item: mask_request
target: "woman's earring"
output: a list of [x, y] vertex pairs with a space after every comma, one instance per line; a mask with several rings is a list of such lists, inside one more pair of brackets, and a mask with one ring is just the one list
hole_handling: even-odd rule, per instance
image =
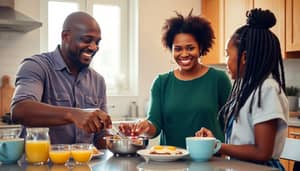
[[199, 56], [198, 58], [198, 62], [201, 63], [202, 56]]

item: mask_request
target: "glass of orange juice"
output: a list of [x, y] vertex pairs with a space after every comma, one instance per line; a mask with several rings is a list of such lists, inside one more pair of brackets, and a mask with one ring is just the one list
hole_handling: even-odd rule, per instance
[[26, 132], [27, 132], [26, 136], [25, 145], [25, 150], [26, 158], [27, 162], [28, 162], [35, 165], [42, 165], [47, 163], [48, 161], [49, 155], [50, 141], [48, 133], [49, 129], [47, 128], [26, 128]]
[[88, 162], [92, 158], [93, 150], [93, 145], [91, 144], [75, 144], [71, 145], [71, 154], [73, 158], [74, 159], [76, 164], [84, 164]]
[[70, 145], [66, 144], [52, 144], [50, 148], [49, 156], [52, 162], [52, 163], [57, 164], [66, 164], [68, 161], [70, 157], [71, 153], [70, 148], [71, 150]]

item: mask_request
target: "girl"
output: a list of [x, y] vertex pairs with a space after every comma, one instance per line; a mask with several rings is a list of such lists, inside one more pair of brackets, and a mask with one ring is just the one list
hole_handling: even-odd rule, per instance
[[[237, 29], [228, 42], [226, 51], [228, 58], [227, 64], [229, 72], [234, 80], [234, 84], [227, 102], [220, 111], [219, 114], [225, 118], [225, 134], [226, 144], [222, 144], [221, 148], [219, 152], [233, 158], [250, 161], [278, 168], [284, 170], [279, 160], [285, 142], [287, 126], [288, 110], [288, 103], [285, 94], [285, 82], [283, 65], [279, 40], [269, 29], [276, 24], [276, 19], [273, 13], [269, 10], [253, 9], [247, 12], [247, 24]], [[196, 136], [214, 136], [211, 131], [205, 128], [201, 128], [196, 134]]]

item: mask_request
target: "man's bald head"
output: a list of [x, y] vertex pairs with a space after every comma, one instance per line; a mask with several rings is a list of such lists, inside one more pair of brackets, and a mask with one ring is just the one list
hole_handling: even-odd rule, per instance
[[84, 12], [74, 12], [69, 15], [66, 19], [63, 25], [63, 30], [61, 34], [62, 41], [61, 46], [61, 52], [62, 56], [67, 64], [69, 68], [73, 69], [76, 74], [82, 68], [88, 67], [93, 57], [99, 48], [99, 43], [101, 39], [101, 32], [100, 28], [98, 24], [94, 18], [88, 14]]
[[93, 17], [88, 14], [84, 12], [75, 12], [73, 13], [72, 13], [68, 16], [67, 17], [64, 22], [63, 27], [63, 31], [73, 30], [82, 29], [83, 29], [82, 27], [90, 26], [91, 27], [95, 28], [99, 28], [100, 31], [100, 28], [97, 22]]

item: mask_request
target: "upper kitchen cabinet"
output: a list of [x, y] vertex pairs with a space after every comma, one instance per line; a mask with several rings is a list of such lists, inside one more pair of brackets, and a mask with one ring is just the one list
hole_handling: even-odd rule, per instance
[[202, 58], [202, 62], [206, 64], [216, 64], [224, 62], [223, 53], [220, 51], [222, 43], [222, 36], [221, 38], [222, 33], [220, 31], [221, 26], [222, 28], [221, 17], [221, 9], [220, 4], [218, 0], [202, 0], [201, 3], [201, 11], [202, 15], [206, 17], [211, 23], [211, 25], [214, 31], [215, 37], [214, 43], [212, 47], [206, 56]]
[[246, 11], [253, 8], [257, 8], [268, 9], [272, 11], [275, 15], [277, 19], [277, 22], [275, 26], [273, 26], [271, 30], [276, 34], [279, 39], [281, 44], [281, 48], [283, 56], [285, 56], [285, 0], [202, 0], [201, 7], [202, 15], [208, 19], [211, 23], [215, 33], [216, 38], [213, 48], [206, 57], [203, 58], [203, 63], [208, 64], [220, 64], [225, 63], [225, 47], [226, 43], [235, 30], [246, 23]]
[[276, 34], [280, 42], [282, 54], [283, 57], [287, 56], [285, 54], [285, 18], [286, 20], [285, 13], [285, 0], [249, 0], [253, 2], [253, 7], [256, 8], [268, 9], [273, 12], [277, 20], [276, 23], [276, 25], [271, 28], [271, 31]]
[[206, 64], [221, 64], [225, 63], [225, 46], [227, 41], [233, 33], [239, 26], [243, 25], [246, 21], [246, 16], [245, 18], [246, 11], [252, 7], [252, 3], [247, 0], [202, 0], [201, 7], [202, 15], [210, 21], [214, 31], [216, 39], [213, 47], [206, 57], [203, 58], [202, 62]]
[[300, 51], [300, 21], [300, 1], [296, 0], [286, 0], [286, 51], [289, 52]]
[[224, 41], [222, 49], [225, 51], [226, 42], [228, 41], [236, 29], [237, 29], [246, 23], [246, 11], [252, 8], [252, 4], [251, 1], [247, 0], [224, 0], [226, 1], [221, 0], [221, 5], [223, 8], [222, 15], [224, 16], [223, 21], [224, 26], [222, 32], [224, 33], [223, 38]]

